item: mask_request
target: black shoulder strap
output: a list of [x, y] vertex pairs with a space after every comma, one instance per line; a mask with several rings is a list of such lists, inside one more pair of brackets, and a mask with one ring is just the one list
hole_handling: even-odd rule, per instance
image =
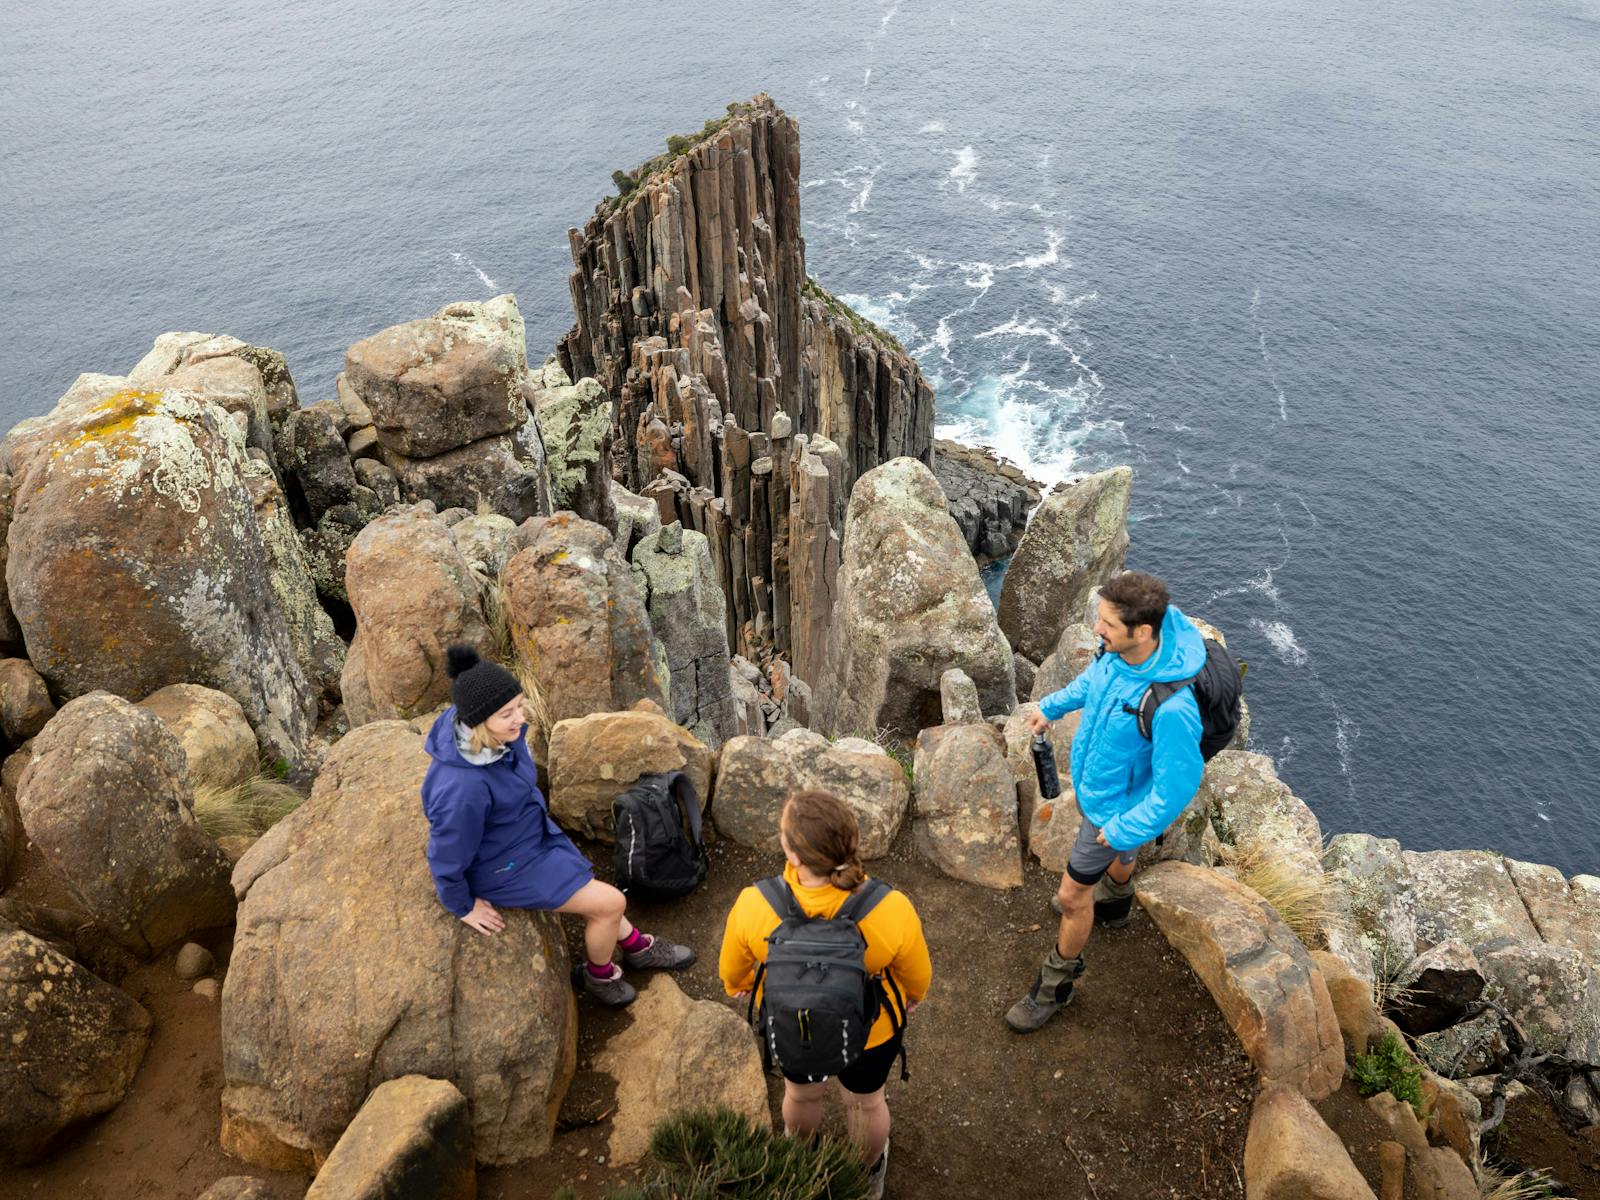
[[679, 770], [666, 773], [665, 780], [669, 793], [676, 803], [682, 820], [685, 822], [693, 842], [698, 845], [702, 839], [702, 820], [698, 798], [692, 783], [687, 775]]
[[836, 919], [847, 919], [857, 924], [863, 919], [893, 890], [890, 885], [881, 880], [869, 878], [841, 907], [836, 914]]
[[803, 918], [804, 914], [786, 880], [780, 875], [761, 879], [755, 885], [759, 892], [780, 919], [790, 918], [799, 919]]

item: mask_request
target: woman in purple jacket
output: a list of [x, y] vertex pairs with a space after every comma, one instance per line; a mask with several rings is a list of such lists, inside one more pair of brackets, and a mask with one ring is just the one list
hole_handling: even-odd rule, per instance
[[436, 719], [425, 744], [432, 761], [422, 784], [423, 807], [430, 825], [427, 858], [441, 903], [471, 928], [491, 936], [505, 927], [494, 905], [578, 914], [584, 918], [588, 962], [574, 973], [586, 991], [604, 1005], [619, 1007], [632, 1002], [635, 992], [611, 957], [618, 946], [629, 969], [684, 969], [696, 959], [693, 950], [641, 932], [625, 918], [626, 897], [617, 888], [594, 879], [591, 865], [549, 815], [524, 738], [523, 690], [511, 672], [481, 658], [470, 646], [455, 644], [446, 651], [453, 705]]

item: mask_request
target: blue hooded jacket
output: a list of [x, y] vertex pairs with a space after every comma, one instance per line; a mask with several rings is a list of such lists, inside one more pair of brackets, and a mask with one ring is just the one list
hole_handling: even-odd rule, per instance
[[1192, 688], [1181, 689], [1158, 708], [1152, 722], [1152, 741], [1140, 735], [1136, 717], [1122, 706], [1136, 709], [1147, 687], [1153, 682], [1186, 679], [1200, 672], [1207, 657], [1202, 636], [1190, 620], [1170, 603], [1162, 623], [1158, 648], [1145, 663], [1133, 667], [1115, 653], [1103, 653], [1066, 687], [1045, 697], [1039, 704], [1044, 716], [1053, 721], [1076, 709], [1084, 711], [1071, 747], [1071, 776], [1081, 814], [1101, 829], [1108, 845], [1120, 851], [1132, 850], [1162, 833], [1193, 799], [1201, 780], [1205, 763], [1198, 747], [1203, 728]]
[[426, 855], [441, 903], [458, 918], [470, 913], [476, 897], [509, 907], [551, 909], [560, 906], [594, 876], [589, 862], [548, 814], [545, 800], [538, 787], [536, 769], [520, 734], [497, 761], [478, 766], [463, 759], [456, 742], [456, 709], [452, 706], [435, 721], [425, 742], [432, 761], [422, 783], [422, 803], [431, 828]]

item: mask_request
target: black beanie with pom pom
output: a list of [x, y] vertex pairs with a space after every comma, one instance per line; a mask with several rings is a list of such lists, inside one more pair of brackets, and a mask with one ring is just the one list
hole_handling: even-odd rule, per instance
[[521, 685], [511, 673], [495, 663], [482, 660], [477, 651], [467, 644], [457, 643], [447, 647], [446, 672], [452, 678], [451, 697], [457, 709], [457, 718], [468, 727], [476, 727], [523, 692]]

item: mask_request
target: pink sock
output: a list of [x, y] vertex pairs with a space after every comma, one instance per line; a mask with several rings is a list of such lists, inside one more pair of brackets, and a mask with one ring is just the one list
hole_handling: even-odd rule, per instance
[[626, 952], [633, 953], [645, 949], [652, 943], [653, 939], [642, 933], [636, 926], [628, 937], [619, 941], [619, 946]]
[[612, 978], [615, 969], [614, 964], [608, 961], [602, 964], [591, 962], [585, 964], [587, 970], [593, 978], [603, 980]]

